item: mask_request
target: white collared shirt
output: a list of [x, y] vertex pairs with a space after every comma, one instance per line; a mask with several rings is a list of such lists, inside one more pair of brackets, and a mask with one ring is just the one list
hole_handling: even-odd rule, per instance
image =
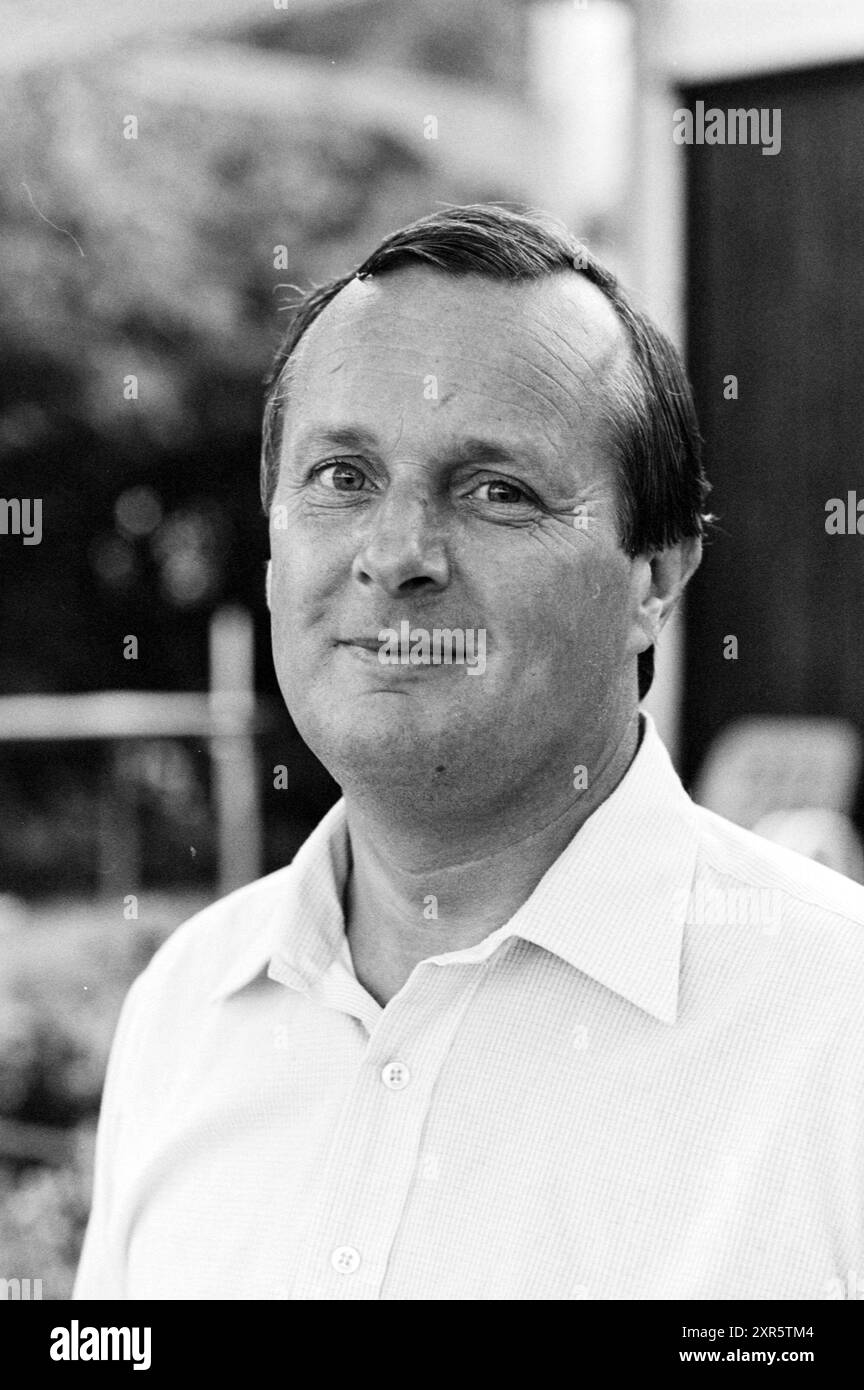
[[592, 815], [510, 921], [470, 949], [428, 956], [383, 1009], [351, 971], [341, 904], [349, 853], [344, 802], [330, 811], [289, 866], [217, 902], [174, 933], [133, 986], [118, 1025], [103, 1096], [93, 1209], [75, 1290], [78, 1298], [372, 1300], [824, 1299], [845, 1297], [864, 1272], [864, 889], [736, 827], [690, 802], [649, 719], [641, 746], [623, 781]]

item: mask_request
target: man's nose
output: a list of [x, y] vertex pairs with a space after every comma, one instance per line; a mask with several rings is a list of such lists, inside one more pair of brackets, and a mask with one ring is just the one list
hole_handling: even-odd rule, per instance
[[449, 562], [437, 510], [428, 496], [415, 488], [403, 490], [392, 483], [390, 488], [375, 508], [352, 566], [353, 576], [362, 584], [377, 584], [390, 596], [425, 587], [444, 588], [449, 581]]

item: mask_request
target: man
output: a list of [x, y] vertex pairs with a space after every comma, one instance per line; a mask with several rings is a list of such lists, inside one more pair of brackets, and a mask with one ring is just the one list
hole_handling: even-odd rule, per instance
[[76, 1289], [78, 1297], [289, 1299], [823, 1299], [864, 1266], [861, 1085], [864, 891], [693, 806], [648, 719], [639, 713], [658, 636], [699, 560], [706, 490], [689, 387], [676, 352], [578, 242], [546, 220], [487, 206], [437, 212], [388, 238], [357, 271], [298, 304], [269, 385], [262, 482], [272, 533], [268, 590], [276, 671], [294, 723], [345, 792], [289, 866], [215, 904], [175, 933], [132, 988], [117, 1031], [103, 1099], [94, 1208]]

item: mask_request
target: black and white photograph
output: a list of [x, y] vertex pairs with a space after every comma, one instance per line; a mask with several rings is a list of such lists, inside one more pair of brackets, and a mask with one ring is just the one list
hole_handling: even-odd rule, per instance
[[100, 1361], [160, 1376], [193, 1365], [167, 1349], [194, 1302], [215, 1357], [224, 1301], [267, 1337], [254, 1305], [289, 1301], [582, 1302], [576, 1326], [605, 1370], [615, 1341], [657, 1373], [692, 1362], [828, 1363], [857, 1321], [845, 1304], [864, 1300], [864, 185], [864, 7], [850, 0], [121, 0], [2, 0], [0, 482], [0, 1301], [47, 1305], [10, 1311], [5, 1324], [23, 1362], [61, 1376]]

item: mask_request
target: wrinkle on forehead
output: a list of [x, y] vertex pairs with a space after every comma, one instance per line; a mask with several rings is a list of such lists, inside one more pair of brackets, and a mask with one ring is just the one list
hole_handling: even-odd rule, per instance
[[[288, 362], [280, 384], [279, 397], [283, 402], [289, 387], [296, 400], [319, 390], [314, 378], [323, 375], [326, 388], [356, 356], [359, 368], [371, 375], [404, 376], [413, 383], [428, 372], [446, 374], [445, 394], [470, 392], [478, 370], [490, 376], [482, 398], [493, 401], [496, 393], [488, 389], [494, 377], [503, 401], [531, 413], [544, 433], [554, 418], [563, 429], [586, 425], [591, 414], [597, 429], [604, 428], [613, 396], [631, 355], [626, 330], [602, 291], [577, 272], [558, 272], [534, 281], [500, 282], [473, 273], [458, 277], [425, 267], [409, 267], [345, 286], [307, 330]], [[391, 361], [375, 363], [374, 349], [386, 348]], [[489, 344], [489, 353], [478, 358], [478, 343]]]

